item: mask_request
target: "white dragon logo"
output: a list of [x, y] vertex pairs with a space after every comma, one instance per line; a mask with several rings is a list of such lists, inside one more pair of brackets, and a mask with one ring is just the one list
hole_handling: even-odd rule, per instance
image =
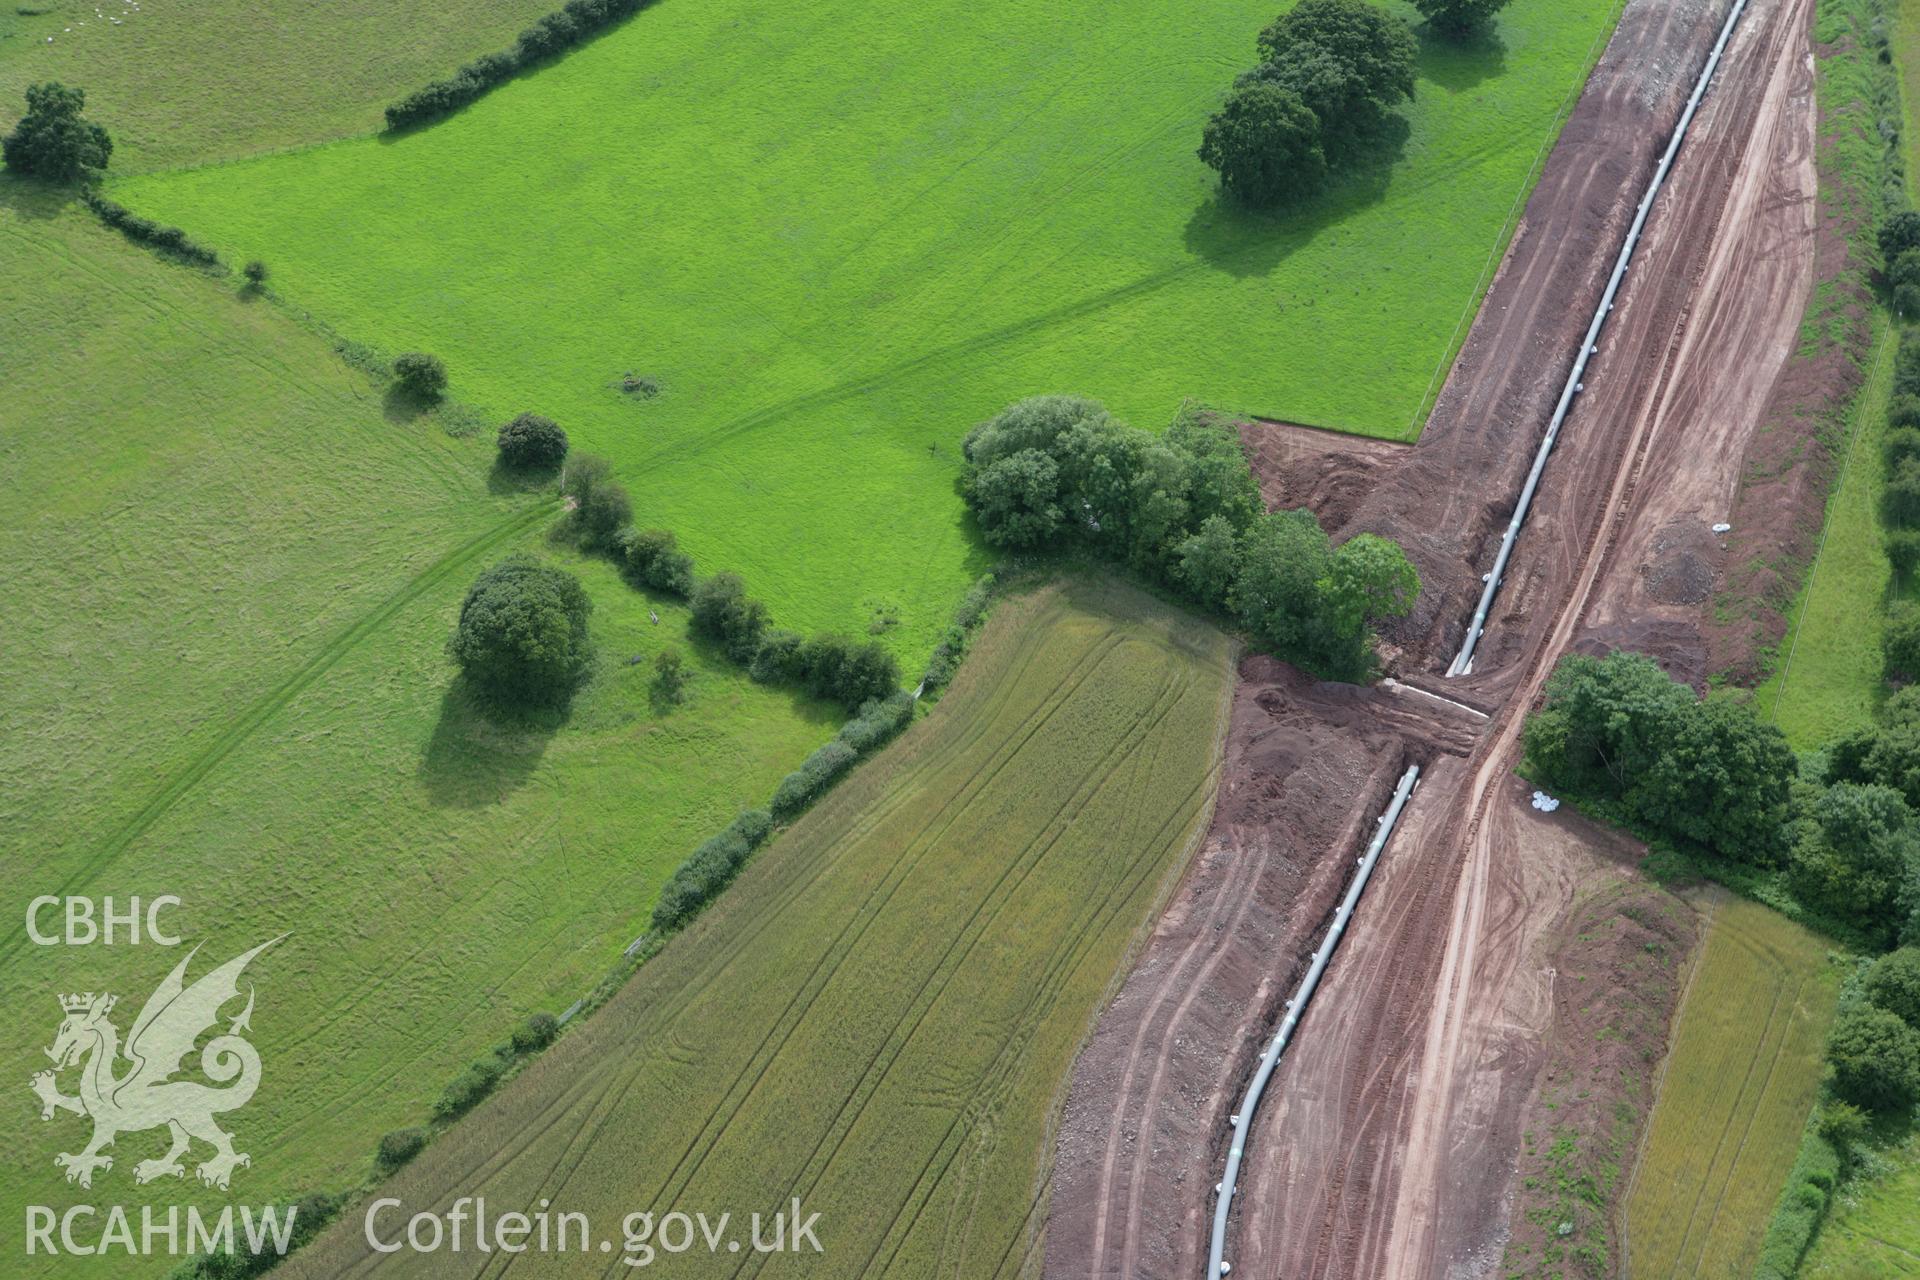
[[[249, 988], [246, 1006], [223, 1033], [208, 1040], [200, 1054], [200, 1069], [222, 1088], [173, 1078], [203, 1032], [217, 1024], [221, 1007], [238, 996], [239, 975], [255, 957], [281, 939], [275, 938], [237, 957], [187, 986], [183, 975], [198, 946], [184, 958], [146, 1001], [128, 1036], [123, 1055], [133, 1064], [120, 1076], [114, 1071], [121, 1054], [118, 1031], [108, 1017], [117, 998], [107, 993], [62, 996], [60, 1003], [65, 1016], [52, 1046], [45, 1051], [56, 1067], [33, 1075], [30, 1085], [42, 1104], [42, 1121], [64, 1109], [94, 1120], [94, 1136], [81, 1153], [59, 1153], [54, 1159], [69, 1181], [90, 1188], [94, 1171], [112, 1169], [112, 1158], [101, 1153], [122, 1133], [167, 1126], [173, 1144], [163, 1157], [139, 1161], [133, 1173], [142, 1185], [164, 1176], [184, 1177], [181, 1159], [195, 1138], [214, 1147], [216, 1153], [195, 1168], [201, 1182], [226, 1190], [235, 1167], [250, 1165], [250, 1156], [234, 1151], [231, 1135], [214, 1123], [214, 1115], [238, 1109], [251, 1099], [261, 1079], [260, 1055], [240, 1033], [250, 1030], [254, 992]], [[84, 1060], [77, 1097], [60, 1093], [55, 1074]]]

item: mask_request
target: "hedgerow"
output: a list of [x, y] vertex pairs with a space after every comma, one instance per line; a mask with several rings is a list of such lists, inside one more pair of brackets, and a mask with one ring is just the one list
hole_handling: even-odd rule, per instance
[[148, 245], [194, 264], [206, 267], [219, 267], [220, 260], [213, 250], [192, 240], [182, 228], [156, 222], [134, 213], [90, 188], [82, 192], [82, 200], [102, 221], [136, 242]]
[[689, 858], [678, 867], [663, 888], [652, 914], [652, 928], [662, 931], [674, 929], [685, 923], [730, 883], [753, 852], [765, 841], [773, 826], [772, 817], [762, 810], [748, 810], [739, 815], [724, 831], [702, 843]]
[[984, 619], [996, 585], [996, 575], [989, 573], [981, 577], [969, 590], [956, 610], [950, 624], [936, 645], [923, 675], [921, 689], [923, 695], [944, 688], [953, 678], [977, 628]]
[[472, 102], [521, 71], [594, 37], [609, 27], [644, 8], [651, 0], [571, 0], [561, 9], [548, 14], [520, 33], [513, 48], [481, 56], [463, 66], [448, 79], [431, 82], [385, 109], [387, 130], [396, 131], [432, 121]]
[[1843, 1166], [1839, 1151], [1810, 1124], [1764, 1237], [1760, 1256], [1754, 1274], [1755, 1280], [1792, 1280], [1829, 1208]]

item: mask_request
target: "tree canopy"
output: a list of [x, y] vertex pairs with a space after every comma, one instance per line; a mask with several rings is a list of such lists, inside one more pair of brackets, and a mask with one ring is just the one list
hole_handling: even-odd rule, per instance
[[1418, 575], [1397, 544], [1363, 533], [1336, 549], [1309, 511], [1267, 514], [1235, 431], [1196, 413], [1185, 413], [1161, 436], [1119, 423], [1096, 401], [1057, 395], [1021, 400], [967, 435], [963, 489], [989, 543], [1019, 550], [1080, 547], [1116, 560], [1210, 608], [1230, 612], [1264, 647], [1336, 678], [1361, 678], [1372, 664], [1371, 627], [1380, 620], [1405, 614], [1419, 591]]
[[1873, 1004], [1896, 1014], [1913, 1027], [1920, 1030], [1920, 946], [1909, 945], [1881, 957], [1869, 968], [1864, 984], [1865, 994]]
[[501, 462], [510, 467], [531, 470], [541, 470], [556, 467], [565, 459], [569, 444], [565, 431], [551, 419], [532, 413], [521, 413], [501, 427], [497, 437], [497, 445]]
[[1799, 771], [1796, 758], [1777, 729], [1759, 720], [1748, 705], [1720, 695], [1699, 701], [1689, 687], [1668, 677], [1650, 658], [1617, 650], [1604, 658], [1576, 655], [1564, 658], [1546, 684], [1544, 706], [1529, 719], [1525, 732], [1527, 760], [1533, 775], [1545, 785], [1576, 794], [1621, 802], [1631, 817], [1744, 863], [1775, 866], [1784, 856], [1791, 787]]
[[395, 380], [400, 389], [412, 395], [426, 399], [437, 399], [446, 388], [448, 380], [446, 367], [438, 357], [426, 352], [406, 352], [396, 357], [392, 367]]
[[1384, 135], [1391, 108], [1414, 94], [1417, 44], [1405, 21], [1361, 0], [1304, 0], [1261, 31], [1257, 44], [1260, 63], [1240, 77], [1203, 132], [1199, 157], [1220, 174], [1223, 191], [1256, 208], [1293, 204], [1319, 190], [1331, 172], [1355, 160], [1371, 141]]
[[1866, 1005], [1841, 1012], [1830, 1035], [1828, 1051], [1835, 1073], [1835, 1086], [1842, 1097], [1869, 1109], [1893, 1111], [1909, 1107], [1920, 1093], [1920, 1033], [1891, 1011]]
[[482, 574], [467, 594], [448, 650], [467, 678], [488, 695], [511, 706], [532, 707], [562, 702], [584, 675], [592, 653], [587, 628], [592, 605], [577, 578], [527, 555], [510, 557]]
[[1414, 7], [1438, 30], [1452, 34], [1471, 32], [1486, 25], [1500, 9], [1505, 7], [1511, 0], [1412, 0]]
[[0, 143], [0, 158], [11, 171], [61, 181], [72, 181], [106, 169], [113, 148], [106, 129], [85, 119], [81, 113], [85, 104], [85, 91], [57, 82], [30, 85], [26, 91], [27, 113]]
[[1293, 203], [1320, 190], [1328, 172], [1319, 119], [1296, 90], [1273, 83], [1256, 80], [1238, 85], [1205, 126], [1198, 158], [1219, 173], [1223, 190], [1249, 204], [1268, 207]]

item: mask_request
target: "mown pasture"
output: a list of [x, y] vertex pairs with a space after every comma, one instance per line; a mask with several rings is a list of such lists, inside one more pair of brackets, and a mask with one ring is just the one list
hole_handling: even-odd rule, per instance
[[[531, 1009], [559, 1012], [600, 978], [644, 924], [657, 888], [681, 857], [830, 735], [838, 713], [763, 689], [685, 642], [685, 610], [641, 597], [604, 565], [556, 552], [589, 583], [602, 664], [564, 724], [502, 729], [477, 715], [455, 685], [443, 648], [460, 596], [481, 568], [514, 549], [541, 550], [557, 504], [490, 476], [490, 441], [457, 438], [388, 404], [376, 387], [268, 300], [156, 258], [43, 193], [0, 180], [0, 348], [7, 352], [0, 544], [10, 569], [0, 701], [1, 851], [0, 993], [17, 1012], [18, 1032], [0, 1040], [0, 1071], [19, 1103], [0, 1110], [0, 1218], [18, 1225], [23, 1204], [228, 1202], [193, 1182], [134, 1188], [131, 1167], [165, 1144], [159, 1133], [123, 1137], [116, 1166], [89, 1193], [63, 1183], [51, 1157], [85, 1139], [76, 1116], [42, 1124], [25, 1086], [60, 1020], [59, 992], [106, 988], [122, 997], [121, 1030], [178, 956], [150, 946], [67, 948], [25, 945], [26, 902], [39, 894], [181, 896], [173, 926], [206, 949], [194, 972], [285, 930], [292, 935], [258, 963], [255, 1026], [266, 1082], [232, 1126], [254, 1161], [233, 1183], [246, 1202], [360, 1180], [381, 1131], [420, 1121], [443, 1083]], [[663, 713], [652, 706], [646, 657], [668, 641], [687, 649], [697, 669], [686, 705]], [[101, 1275], [100, 1265], [12, 1253], [7, 1276]]]
[[1746, 899], [1719, 903], [1678, 1012], [1658, 1094], [1625, 1207], [1626, 1274], [1637, 1276], [1745, 1277], [1751, 1274], [1772, 1208], [1794, 1159], [1824, 1071], [1824, 1041], [1834, 1013], [1839, 984], [1820, 939], [1777, 913]]
[[[1073, 1056], [1130, 945], [1205, 826], [1217, 773], [1232, 655], [1224, 635], [1127, 587], [1077, 579], [1000, 605], [952, 689], [918, 725], [760, 853], [720, 902], [640, 971], [608, 1005], [384, 1188], [414, 1211], [470, 1194], [497, 1206], [585, 1213], [617, 1247], [627, 1212], [731, 1212], [743, 1241], [749, 1212], [771, 1214], [797, 1196], [819, 1219], [820, 1257], [693, 1253], [662, 1260], [684, 1275], [808, 1274], [995, 1277], [1022, 1275], [1042, 1194], [1049, 1125]], [[358, 1217], [292, 1260], [291, 1276], [467, 1274], [448, 1254], [370, 1256]], [[541, 1276], [606, 1275], [607, 1255], [576, 1252], [539, 1258]]]
[[34, 0], [0, 7], [0, 120], [10, 121], [28, 84], [54, 79], [88, 90], [90, 113], [107, 123], [115, 141], [112, 168], [124, 173], [219, 160], [364, 133], [378, 126], [385, 100], [477, 53], [511, 43], [518, 30], [553, 7], [551, 0], [499, 0], [396, 5], [385, 0], [329, 0], [324, 6], [289, 5], [263, 0]]
[[[646, 520], [675, 527], [704, 569], [738, 569], [788, 626], [854, 628], [895, 613], [902, 656], [921, 655], [982, 559], [952, 495], [960, 434], [1014, 398], [1059, 389], [1094, 395], [1140, 426], [1163, 426], [1184, 399], [1395, 438], [1413, 437], [1475, 310], [1534, 175], [1613, 23], [1619, 0], [1518, 4], [1501, 17], [1497, 40], [1465, 47], [1427, 40], [1402, 154], [1300, 215], [1274, 220], [1224, 208], [1195, 152], [1201, 128], [1283, 0], [1200, 0], [1173, 13], [1140, 0], [1081, 9], [1021, 1], [776, 5], [735, 1], [654, 6], [599, 40], [426, 129], [112, 183], [114, 197], [240, 257], [264, 258], [287, 295], [347, 335], [390, 351], [425, 347], [448, 360], [455, 394], [496, 414], [543, 411], [616, 463]], [[628, 373], [658, 384], [653, 397], [620, 390]]]

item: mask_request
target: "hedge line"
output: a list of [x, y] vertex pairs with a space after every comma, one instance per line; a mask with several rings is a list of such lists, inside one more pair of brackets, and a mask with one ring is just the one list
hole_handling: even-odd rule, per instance
[[764, 842], [774, 823], [765, 810], [748, 810], [739, 815], [724, 831], [704, 842], [676, 870], [663, 889], [652, 914], [652, 928], [663, 931], [679, 927], [729, 884], [755, 849]]
[[945, 687], [952, 679], [971, 642], [972, 636], [985, 616], [996, 585], [996, 575], [988, 573], [975, 582], [954, 613], [951, 623], [936, 646], [923, 676], [922, 693], [929, 693]]
[[651, 0], [568, 0], [564, 7], [544, 16], [520, 34], [511, 49], [484, 55], [464, 65], [449, 79], [432, 82], [384, 109], [388, 131], [396, 131], [432, 121], [474, 101], [516, 73], [586, 41], [645, 7]]
[[495, 1046], [486, 1056], [473, 1062], [448, 1084], [433, 1105], [432, 1111], [436, 1120], [449, 1121], [465, 1113], [491, 1093], [512, 1066], [523, 1058], [532, 1056], [550, 1045], [559, 1033], [559, 1023], [551, 1014], [534, 1013], [512, 1032], [508, 1041]]
[[181, 228], [156, 222], [136, 214], [89, 188], [82, 195], [83, 202], [109, 226], [115, 228], [134, 241], [149, 245], [201, 266], [215, 267], [221, 264], [213, 250], [191, 239]]
[[[264, 1274], [279, 1264], [284, 1256], [269, 1247], [258, 1254], [245, 1247], [244, 1233], [240, 1232], [235, 1249], [193, 1256], [180, 1263], [167, 1273], [167, 1280], [247, 1280]], [[345, 1203], [342, 1197], [316, 1191], [280, 1207], [291, 1210], [294, 1217], [286, 1251], [290, 1254], [313, 1238], [340, 1213]]]
[[1810, 1124], [1768, 1228], [1754, 1275], [1756, 1280], [1792, 1280], [1827, 1213], [1840, 1178], [1842, 1163], [1840, 1152]]
[[746, 810], [724, 831], [701, 844], [669, 878], [652, 913], [651, 928], [663, 933], [683, 926], [730, 884], [751, 855], [770, 836], [776, 818], [785, 821], [803, 811], [863, 756], [871, 754], [900, 732], [911, 721], [916, 703], [911, 694], [897, 691], [887, 698], [869, 701], [836, 735], [779, 784], [768, 810]]

